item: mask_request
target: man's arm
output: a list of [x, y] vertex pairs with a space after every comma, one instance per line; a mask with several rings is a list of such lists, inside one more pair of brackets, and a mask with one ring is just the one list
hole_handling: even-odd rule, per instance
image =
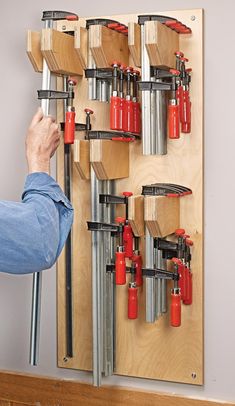
[[56, 182], [49, 175], [50, 163], [50, 159], [58, 146], [60, 138], [58, 130], [58, 126], [51, 117], [44, 117], [40, 108], [31, 122], [26, 139], [26, 153], [29, 171], [22, 198], [22, 203], [8, 202], [0, 202], [0, 272], [20, 274], [40, 271], [51, 267], [57, 258], [61, 251], [71, 227], [73, 219], [73, 210], [71, 205]]

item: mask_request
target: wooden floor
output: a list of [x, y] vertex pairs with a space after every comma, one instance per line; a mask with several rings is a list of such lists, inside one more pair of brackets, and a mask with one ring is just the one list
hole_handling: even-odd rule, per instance
[[2, 371], [0, 374], [0, 406], [126, 406], [201, 406], [224, 406], [235, 405], [235, 403], [228, 403], [205, 400], [201, 400], [160, 393], [145, 392], [134, 389], [133, 390], [120, 387], [103, 386], [99, 389], [87, 384], [71, 381], [58, 380], [50, 378], [20, 374]]

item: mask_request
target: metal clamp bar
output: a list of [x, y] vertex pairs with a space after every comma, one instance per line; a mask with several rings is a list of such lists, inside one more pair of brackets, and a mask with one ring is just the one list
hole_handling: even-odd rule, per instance
[[[42, 276], [42, 272], [36, 272], [33, 276], [32, 300], [31, 319], [30, 345], [30, 355], [29, 359], [30, 365], [35, 366], [38, 364], [39, 352], [40, 325], [41, 303], [41, 296]], [[45, 59], [43, 59], [42, 85], [42, 89], [46, 90], [50, 88], [50, 84], [51, 74]], [[41, 99], [41, 106], [44, 114], [47, 115], [49, 114], [49, 99]], [[44, 24], [44, 28], [53, 28], [53, 20], [46, 20]]]

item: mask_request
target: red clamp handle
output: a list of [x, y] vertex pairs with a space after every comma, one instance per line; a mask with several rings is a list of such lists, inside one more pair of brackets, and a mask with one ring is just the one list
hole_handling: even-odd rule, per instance
[[128, 289], [128, 319], [137, 319], [138, 315], [138, 292], [136, 287], [130, 286]]
[[181, 114], [180, 120], [182, 125], [182, 129], [181, 127], [183, 133], [189, 133], [191, 130], [191, 104], [190, 100], [189, 91], [188, 90], [184, 90], [183, 93], [182, 103]]
[[64, 135], [64, 144], [74, 144], [75, 134], [75, 112], [73, 111], [68, 111], [70, 112], [66, 112], [65, 126]]
[[120, 119], [121, 117], [120, 113], [121, 111], [121, 101], [120, 97], [116, 96], [111, 96], [110, 101], [110, 129], [115, 130], [122, 130], [122, 124]]
[[192, 274], [188, 267], [185, 267], [185, 272], [186, 288], [185, 299], [183, 301], [184, 304], [187, 305], [191, 305], [192, 303]]
[[126, 267], [125, 256], [125, 252], [116, 252], [115, 261], [115, 280], [117, 285], [125, 285], [126, 283]]
[[132, 261], [135, 266], [136, 273], [135, 274], [135, 278], [136, 286], [138, 287], [143, 285], [142, 267], [142, 259], [141, 255], [139, 255], [133, 254]]
[[133, 234], [132, 229], [129, 223], [124, 226], [123, 237], [125, 254], [126, 258], [131, 258], [133, 255]]
[[172, 139], [179, 139], [180, 135], [180, 124], [179, 109], [179, 105], [177, 104], [174, 105], [170, 104], [168, 106], [168, 126], [169, 138]]
[[181, 324], [181, 297], [180, 290], [178, 289], [172, 289], [171, 296], [171, 326], [174, 327], [179, 327]]
[[123, 131], [133, 133], [134, 119], [134, 105], [133, 101], [129, 100], [125, 100], [123, 114]]

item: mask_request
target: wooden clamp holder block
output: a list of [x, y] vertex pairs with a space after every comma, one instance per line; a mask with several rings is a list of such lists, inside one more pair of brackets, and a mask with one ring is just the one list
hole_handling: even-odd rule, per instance
[[87, 29], [83, 27], [79, 27], [75, 29], [74, 34], [74, 47], [79, 59], [81, 65], [83, 69], [86, 69], [87, 65]]
[[53, 72], [58, 74], [71, 75], [83, 75], [83, 68], [81, 64], [77, 53], [74, 47], [74, 37], [65, 33], [52, 29], [42, 29], [41, 46], [42, 56], [46, 59], [49, 69]]
[[97, 67], [98, 68], [108, 68], [112, 63], [115, 60], [119, 61], [123, 63], [128, 66], [129, 62], [128, 37], [123, 34], [119, 33], [104, 26], [98, 25], [92, 25], [89, 27], [90, 43], [90, 48]]
[[136, 196], [132, 196], [128, 198], [128, 219], [133, 231], [134, 235], [138, 237], [144, 236], [145, 232], [144, 217], [144, 198], [141, 194]]
[[163, 238], [175, 232], [176, 229], [179, 228], [180, 222], [180, 198], [160, 196], [146, 196], [144, 199], [144, 219], [149, 232], [152, 237], [161, 237]]
[[145, 45], [149, 56], [150, 61], [150, 65], [155, 66], [165, 66], [171, 68], [175, 68], [175, 52], [179, 50], [179, 34], [174, 31], [161, 23], [157, 21], [146, 21], [145, 24], [146, 37], [146, 41]]
[[34, 32], [28, 29], [27, 38], [27, 54], [36, 72], [42, 72], [43, 64], [43, 56], [44, 56], [51, 71], [58, 74], [77, 75], [82, 75], [87, 63], [87, 30], [82, 27], [76, 27], [74, 33], [74, 38], [64, 32], [63, 33], [55, 30], [48, 29], [41, 32]]
[[119, 179], [129, 177], [129, 143], [122, 142], [118, 141], [104, 140], [90, 140], [90, 160], [97, 177], [100, 180], [106, 180]]
[[134, 65], [137, 67], [141, 67], [141, 32], [140, 25], [136, 23], [132, 22], [128, 23], [128, 42], [129, 50], [133, 59]]
[[41, 51], [41, 33], [39, 32], [34, 32], [30, 30], [28, 30], [27, 35], [27, 54], [32, 64], [35, 71], [38, 72], [42, 72], [43, 68], [43, 59]]
[[74, 146], [74, 162], [75, 166], [78, 171], [80, 178], [84, 180], [89, 180], [90, 178], [90, 142], [86, 140], [81, 140], [75, 139]]

